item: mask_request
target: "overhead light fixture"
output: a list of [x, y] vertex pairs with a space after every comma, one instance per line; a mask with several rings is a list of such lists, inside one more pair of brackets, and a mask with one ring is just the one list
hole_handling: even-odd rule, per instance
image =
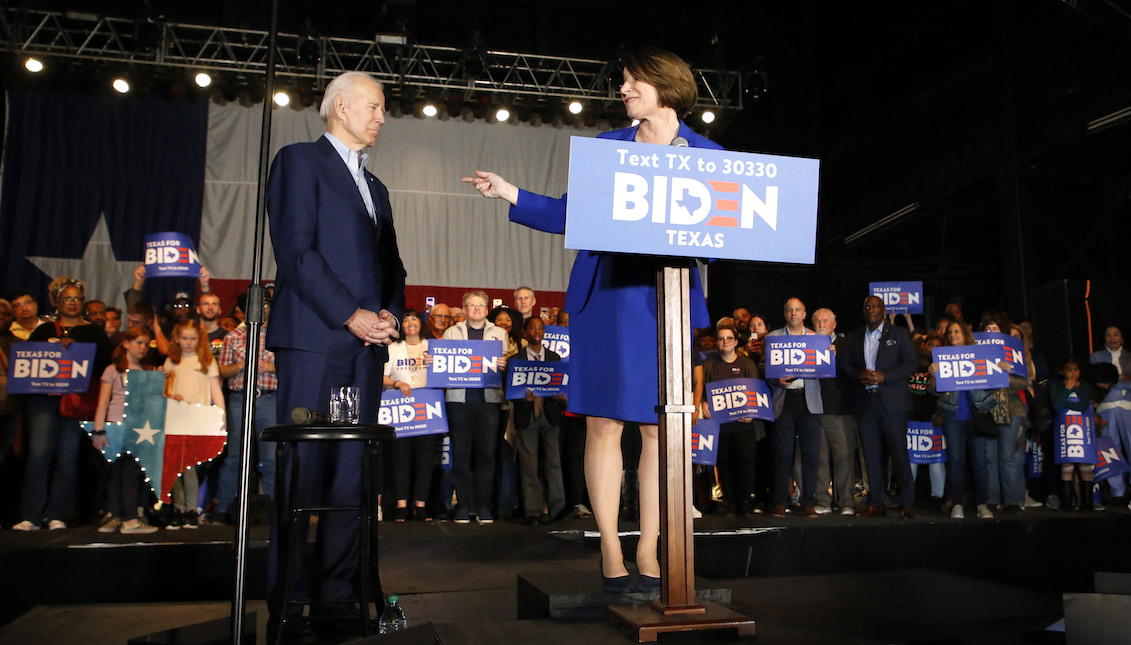
[[279, 91], [274, 94], [273, 99], [274, 103], [280, 107], [285, 107], [289, 105], [291, 100], [289, 96], [285, 91]]
[[212, 78], [207, 72], [201, 72], [196, 75], [194, 79], [196, 84], [201, 88], [208, 87], [212, 82]]
[[1087, 123], [1086, 128], [1088, 133], [1094, 132], [1123, 123], [1131, 118], [1131, 105], [1122, 109], [1091, 121]]
[[703, 122], [707, 124], [713, 123], [716, 117], [714, 112], [710, 110], [705, 110], [701, 116]]
[[34, 73], [38, 73], [44, 69], [44, 65], [40, 60], [35, 58], [30, 57], [24, 62], [24, 67], [29, 71]]
[[130, 84], [123, 78], [116, 78], [112, 83], [112, 87], [118, 92], [122, 94], [127, 94], [130, 90]]
[[576, 115], [581, 113], [583, 109], [583, 105], [580, 101], [574, 100], [569, 103], [568, 108], [569, 112]]
[[408, 41], [406, 34], [400, 33], [378, 33], [375, 37], [376, 44], [397, 45], [406, 45]]
[[424, 116], [429, 117], [434, 117], [438, 114], [438, 110], [436, 106], [430, 103], [422, 107], [422, 112]]
[[857, 241], [882, 229], [892, 225], [899, 220], [921, 209], [921, 203], [916, 201], [898, 210], [862, 229], [850, 235], [845, 238], [845, 244], [852, 244]]
[[511, 114], [509, 110], [505, 108], [499, 108], [496, 113], [495, 117], [498, 122], [505, 122], [509, 119]]

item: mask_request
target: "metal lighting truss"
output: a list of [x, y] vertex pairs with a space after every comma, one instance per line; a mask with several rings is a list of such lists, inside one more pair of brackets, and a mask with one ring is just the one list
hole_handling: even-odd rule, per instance
[[[345, 71], [362, 71], [374, 75], [403, 96], [433, 90], [467, 98], [473, 94], [608, 101], [615, 101], [620, 78], [608, 82], [609, 61], [415, 44], [403, 35], [376, 35], [373, 40], [327, 37], [313, 39], [318, 61], [307, 63], [299, 59], [300, 35], [280, 33], [275, 72], [282, 77], [313, 79], [316, 86]], [[268, 52], [267, 31], [105, 17], [86, 13], [37, 11], [6, 8], [0, 11], [0, 46], [14, 54], [69, 58], [124, 64], [190, 68], [195, 70], [255, 75], [265, 74]], [[742, 78], [739, 72], [695, 69], [700, 91], [699, 108], [742, 109]]]

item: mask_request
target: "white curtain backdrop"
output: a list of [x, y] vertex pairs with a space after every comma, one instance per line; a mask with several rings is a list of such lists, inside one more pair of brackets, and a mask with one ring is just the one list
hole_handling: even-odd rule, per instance
[[[485, 199], [458, 179], [476, 169], [493, 170], [522, 188], [556, 197], [566, 191], [570, 136], [596, 136], [597, 130], [431, 119], [389, 117], [370, 153], [369, 169], [388, 186], [401, 252], [411, 285], [510, 289], [524, 283], [539, 291], [565, 291], [575, 252], [564, 249], [564, 236], [543, 233], [508, 222], [505, 201]], [[219, 279], [246, 279], [251, 277], [258, 159], [262, 106], [210, 105], [207, 159], [200, 251], [204, 263]], [[326, 130], [315, 109], [296, 110], [277, 108], [273, 116], [272, 157], [284, 144], [317, 139]], [[275, 264], [268, 237], [264, 278], [274, 278]]]

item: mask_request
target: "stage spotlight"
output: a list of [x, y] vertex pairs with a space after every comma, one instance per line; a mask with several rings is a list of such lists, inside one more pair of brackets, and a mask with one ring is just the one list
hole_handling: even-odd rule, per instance
[[768, 74], [760, 70], [756, 70], [745, 75], [743, 82], [743, 90], [747, 97], [753, 100], [758, 100], [764, 97], [768, 91]]
[[510, 117], [510, 112], [505, 108], [499, 108], [495, 115], [496, 120], [500, 122], [506, 122]]
[[196, 73], [195, 79], [194, 79], [197, 85], [202, 88], [207, 87], [212, 84], [212, 79], [210, 75], [204, 72]]
[[112, 87], [118, 92], [122, 94], [127, 94], [130, 90], [130, 84], [123, 78], [116, 78], [112, 83]]
[[710, 110], [705, 110], [701, 116], [703, 122], [708, 124], [712, 123], [715, 119], [715, 113]]
[[423, 106], [422, 113], [427, 117], [434, 117], [439, 113], [435, 105], [430, 103]]
[[43, 63], [39, 60], [35, 58], [29, 58], [25, 61], [24, 65], [27, 70], [34, 73], [38, 73], [44, 69]]
[[570, 102], [568, 106], [569, 112], [576, 115], [581, 113], [583, 109], [583, 106], [581, 102], [576, 100]]
[[285, 107], [289, 105], [291, 100], [289, 96], [286, 92], [282, 91], [277, 91], [274, 95], [273, 99], [275, 104], [280, 107]]

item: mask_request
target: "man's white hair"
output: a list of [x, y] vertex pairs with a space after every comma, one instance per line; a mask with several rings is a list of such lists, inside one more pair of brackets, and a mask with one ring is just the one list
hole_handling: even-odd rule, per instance
[[327, 122], [334, 109], [334, 103], [338, 97], [342, 97], [347, 103], [352, 99], [358, 85], [363, 79], [375, 83], [383, 92], [383, 87], [377, 79], [364, 72], [346, 72], [332, 80], [327, 87], [319, 109], [320, 116], [323, 122]]

